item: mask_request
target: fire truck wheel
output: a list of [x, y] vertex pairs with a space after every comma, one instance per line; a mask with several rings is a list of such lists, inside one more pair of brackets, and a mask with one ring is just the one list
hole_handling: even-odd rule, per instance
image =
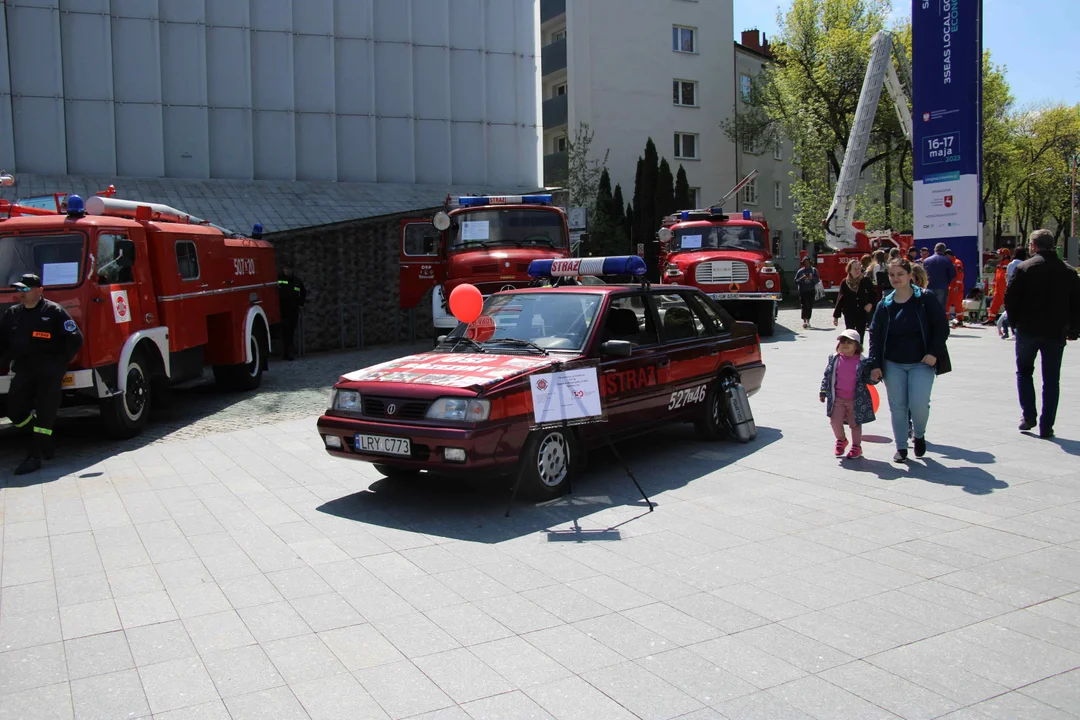
[[102, 400], [101, 405], [102, 420], [107, 436], [118, 439], [130, 438], [139, 434], [148, 422], [151, 409], [152, 394], [152, 384], [150, 372], [150, 365], [144, 353], [136, 352], [132, 356], [126, 369], [126, 390], [124, 394]]
[[775, 322], [775, 308], [773, 304], [767, 302], [758, 310], [757, 325], [759, 336], [771, 336], [774, 334]]
[[710, 386], [698, 418], [694, 421], [695, 431], [702, 440], [713, 441], [725, 439], [731, 435], [725, 400], [725, 395], [720, 378]]
[[265, 330], [260, 322], [254, 328], [250, 339], [252, 358], [252, 362], [243, 364], [226, 366], [214, 366], [213, 370], [216, 382], [227, 390], [236, 391], [248, 391], [256, 389], [260, 386], [264, 367], [264, 360], [268, 354]]
[[554, 428], [533, 431], [526, 442], [519, 469], [521, 475], [521, 491], [530, 498], [541, 500], [549, 500], [559, 497], [565, 493], [582, 462], [584, 457], [577, 438], [573, 432], [567, 429]]

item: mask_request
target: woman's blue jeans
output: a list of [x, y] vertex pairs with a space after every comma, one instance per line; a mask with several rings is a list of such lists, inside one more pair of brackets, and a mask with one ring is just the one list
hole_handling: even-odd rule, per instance
[[892, 426], [897, 449], [906, 450], [908, 446], [908, 422], [910, 417], [914, 430], [914, 438], [924, 438], [929, 415], [930, 396], [936, 373], [934, 368], [923, 363], [901, 364], [886, 360], [883, 369], [889, 404]]

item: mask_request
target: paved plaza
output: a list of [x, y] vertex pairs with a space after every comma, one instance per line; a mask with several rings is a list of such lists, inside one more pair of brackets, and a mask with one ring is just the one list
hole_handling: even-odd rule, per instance
[[[816, 330], [782, 331], [765, 344], [765, 387], [752, 401], [760, 436], [750, 445], [698, 442], [689, 426], [673, 426], [620, 449], [656, 506], [651, 514], [611, 453], [598, 451], [574, 494], [541, 506], [518, 502], [507, 519], [504, 487], [426, 479], [413, 483], [384, 480], [369, 465], [327, 458], [313, 424], [336, 374], [411, 351], [407, 346], [317, 357], [275, 366], [259, 396], [219, 396], [203, 389], [179, 394], [162, 422], [143, 438], [117, 445], [100, 438], [93, 420], [69, 421], [58, 430], [60, 457], [35, 476], [10, 477], [20, 450], [11, 434], [1, 436], [0, 719], [127, 718], [252, 720], [405, 718], [468, 720], [669, 718], [751, 720], [918, 718], [1048, 720], [1080, 716], [1080, 353], [1080, 345], [1066, 350], [1058, 438], [1048, 442], [1018, 433], [1011, 343], [985, 327], [955, 331], [949, 346], [955, 369], [935, 386], [926, 458], [895, 466], [887, 408], [866, 428], [865, 459], [838, 462], [817, 387], [836, 334], [826, 309], [817, 309]], [[781, 324], [798, 327], [797, 311], [784, 310]]]

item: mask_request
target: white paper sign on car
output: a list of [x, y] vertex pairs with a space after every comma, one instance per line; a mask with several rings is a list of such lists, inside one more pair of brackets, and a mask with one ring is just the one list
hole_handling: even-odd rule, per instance
[[682, 238], [681, 249], [698, 249], [702, 247], [702, 235], [684, 235]]
[[79, 262], [69, 262], [67, 263], [47, 263], [42, 266], [42, 282], [43, 286], [69, 285], [79, 283]]
[[596, 368], [591, 367], [559, 372], [534, 375], [530, 377], [534, 419], [535, 423], [540, 424], [593, 418], [600, 419], [602, 415], [601, 401]]
[[461, 239], [464, 241], [480, 241], [489, 239], [489, 221], [463, 221], [461, 224]]

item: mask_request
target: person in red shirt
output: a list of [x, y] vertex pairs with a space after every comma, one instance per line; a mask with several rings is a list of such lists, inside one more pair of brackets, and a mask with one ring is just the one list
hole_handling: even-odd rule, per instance
[[995, 271], [992, 302], [988, 312], [987, 324], [994, 324], [1004, 305], [1004, 301], [1007, 284], [1007, 268], [1011, 254], [1008, 248], [1002, 248], [998, 250], [999, 261]]
[[955, 320], [955, 327], [962, 327], [965, 311], [963, 306], [964, 294], [964, 267], [962, 261], [956, 257], [952, 250], [947, 250], [946, 255], [950, 257], [954, 264], [956, 269], [956, 276], [949, 288], [947, 307], [946, 309]]

